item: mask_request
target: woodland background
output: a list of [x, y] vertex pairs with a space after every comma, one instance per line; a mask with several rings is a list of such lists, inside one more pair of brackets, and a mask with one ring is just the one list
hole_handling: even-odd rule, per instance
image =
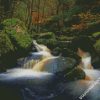
[[32, 52], [32, 40], [34, 39], [38, 41], [38, 43], [41, 43], [46, 45], [54, 52], [61, 52], [63, 56], [71, 56], [70, 49], [68, 49], [69, 44], [68, 41], [70, 41], [79, 36], [86, 36], [91, 38], [98, 53], [100, 54], [100, 0], [0, 0], [0, 71], [3, 71], [7, 69], [7, 68], [11, 68], [15, 66], [16, 64], [17, 59], [28, 55], [31, 50]]

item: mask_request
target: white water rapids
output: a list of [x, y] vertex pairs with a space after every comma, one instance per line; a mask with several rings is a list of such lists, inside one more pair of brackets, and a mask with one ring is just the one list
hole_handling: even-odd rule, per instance
[[[55, 75], [56, 70], [59, 71], [66, 69], [65, 64], [68, 68], [69, 64], [71, 66], [73, 66], [71, 62], [71, 61], [74, 62], [74, 60], [70, 60], [68, 57], [67, 60], [61, 59], [58, 58], [60, 57], [55, 57], [51, 55], [50, 51], [46, 46], [37, 44], [34, 40], [34, 44], [38, 51], [39, 52], [32, 53], [30, 58], [31, 58], [31, 62], [35, 57], [39, 56], [41, 59], [38, 60], [38, 63], [33, 64], [33, 61], [32, 63], [28, 63], [30, 62], [30, 60], [29, 60], [23, 64], [23, 66], [27, 66], [27, 68], [19, 68], [9, 69], [5, 72], [0, 74], [0, 83], [7, 84], [21, 85], [21, 86], [25, 85], [26, 86], [22, 89], [23, 91], [24, 96], [23, 100], [33, 100], [34, 97], [34, 100], [65, 100], [67, 99], [62, 99], [63, 98], [61, 94], [64, 92], [64, 98], [69, 98], [68, 100], [78, 100], [81, 95], [93, 84], [95, 83], [98, 78], [100, 78], [100, 71], [92, 69], [93, 70], [86, 69], [84, 70], [87, 76], [89, 76], [90, 79], [88, 80], [81, 80], [69, 82], [64, 82], [56, 83], [56, 85], [54, 85], [56, 80]], [[100, 83], [98, 80], [98, 83], [89, 91], [88, 92], [82, 99], [85, 100], [100, 100], [100, 94], [99, 96], [100, 90]], [[47, 60], [45, 64], [44, 62], [44, 59]], [[56, 62], [56, 60], [57, 58], [59, 63]], [[64, 61], [62, 64], [60, 60]], [[42, 64], [44, 64], [45, 65], [41, 67]], [[62, 98], [60, 99], [59, 94]], [[61, 64], [60, 68], [58, 65], [60, 65]], [[47, 84], [51, 82], [51, 83], [52, 84]], [[58, 98], [55, 97], [59, 96], [58, 97]], [[54, 81], [52, 82], [50, 81]]]

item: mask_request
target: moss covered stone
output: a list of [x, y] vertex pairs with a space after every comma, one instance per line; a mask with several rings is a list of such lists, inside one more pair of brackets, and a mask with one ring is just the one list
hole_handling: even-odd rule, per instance
[[94, 45], [96, 49], [100, 56], [100, 39], [96, 41], [95, 45]]
[[21, 49], [25, 49], [29, 48], [32, 42], [32, 39], [31, 39], [29, 34], [28, 33], [26, 28], [23, 22], [18, 19], [14, 18], [10, 19], [3, 20], [5, 21], [3, 23], [4, 27], [5, 33], [8, 35], [14, 46], [16, 50], [20, 49], [23, 48]]
[[11, 51], [14, 51], [14, 48], [9, 38], [4, 32], [0, 32], [0, 56], [2, 56], [2, 55], [7, 53]]

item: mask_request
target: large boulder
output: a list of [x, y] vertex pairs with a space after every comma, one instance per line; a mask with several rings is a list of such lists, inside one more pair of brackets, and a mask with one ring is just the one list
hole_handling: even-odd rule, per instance
[[2, 24], [4, 25], [4, 29], [6, 34], [7, 34], [11, 41], [14, 47], [14, 48], [17, 52], [22, 51], [21, 54], [23, 51], [23, 49], [26, 50], [30, 48], [32, 41], [32, 39], [31, 39], [29, 34], [28, 33], [26, 28], [23, 22], [18, 19], [14, 18], [10, 19], [8, 19], [4, 20]]

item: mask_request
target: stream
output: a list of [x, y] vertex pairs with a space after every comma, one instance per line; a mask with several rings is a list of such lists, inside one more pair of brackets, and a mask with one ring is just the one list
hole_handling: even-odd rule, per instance
[[[4, 89], [5, 92], [8, 89], [9, 92], [9, 88], [11, 88], [12, 89], [12, 91], [16, 91], [16, 88], [18, 91], [17, 92], [20, 95], [20, 98], [16, 99], [16, 97], [13, 98], [13, 95], [11, 96], [13, 99], [10, 98], [9, 100], [13, 100], [15, 98], [15, 100], [100, 100], [100, 95], [99, 94], [100, 93], [100, 71], [98, 70], [84, 70], [84, 72], [91, 78], [91, 80], [74, 80], [74, 81], [69, 81], [68, 83], [67, 81], [63, 81], [63, 79], [61, 79], [62, 77], [59, 77], [56, 75], [56, 73], [64, 70], [68, 68], [73, 68], [73, 66], [75, 65], [76, 61], [73, 59], [68, 57], [55, 56], [51, 55], [50, 50], [45, 46], [44, 45], [37, 44], [36, 41], [33, 41], [34, 44], [35, 46], [38, 51], [37, 52], [32, 52], [29, 56], [23, 59], [18, 60], [17, 67], [12, 69], [9, 69], [5, 72], [4, 73], [0, 73], [0, 90], [2, 87], [5, 87]], [[45, 59], [46, 60], [46, 63], [44, 63], [44, 60], [41, 60], [41, 59]], [[7, 99], [2, 99], [2, 100], [7, 100]], [[41, 68], [41, 66], [43, 67]], [[16, 94], [15, 96], [17, 96]], [[1, 100], [1, 98], [0, 99]]]

